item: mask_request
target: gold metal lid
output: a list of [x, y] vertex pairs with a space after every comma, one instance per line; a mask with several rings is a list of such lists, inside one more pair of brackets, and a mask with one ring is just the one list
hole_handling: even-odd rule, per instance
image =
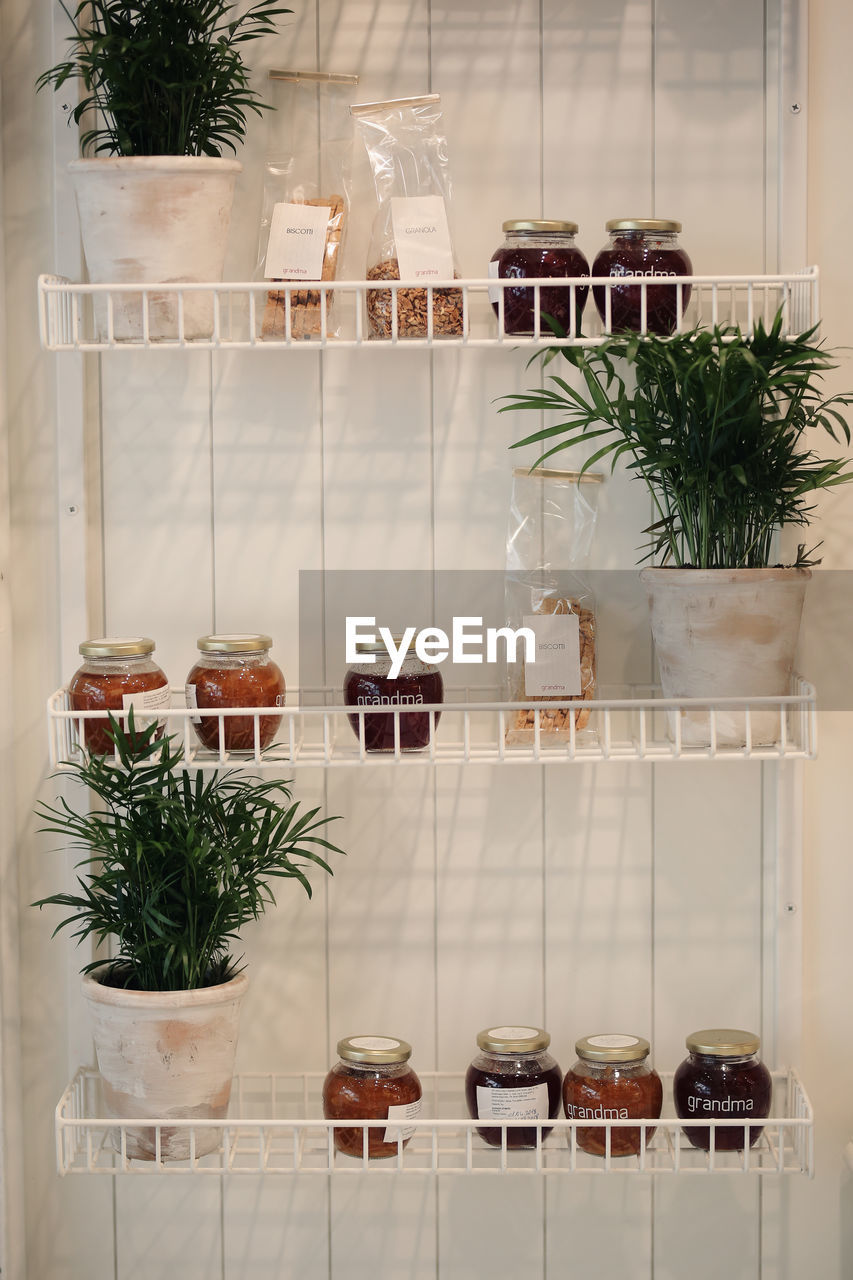
[[606, 222], [607, 231], [624, 230], [638, 230], [668, 232], [679, 232], [683, 229], [680, 221], [660, 219], [614, 219]]
[[198, 639], [197, 643], [198, 649], [202, 652], [234, 653], [266, 651], [270, 649], [273, 643], [271, 637], [265, 634], [243, 633], [224, 633], [203, 636]]
[[719, 1057], [741, 1057], [751, 1055], [759, 1051], [760, 1037], [752, 1033], [741, 1030], [727, 1029], [706, 1029], [689, 1034], [686, 1039], [686, 1045], [689, 1052]]
[[551, 1038], [549, 1033], [539, 1028], [512, 1025], [514, 1026], [498, 1026], [486, 1029], [477, 1034], [477, 1047], [489, 1052], [508, 1054], [531, 1053], [547, 1049]]
[[337, 1053], [342, 1060], [373, 1065], [386, 1065], [405, 1062], [410, 1058], [412, 1051], [411, 1045], [404, 1041], [395, 1038], [369, 1035], [341, 1039], [337, 1045]]
[[79, 649], [80, 654], [86, 657], [127, 657], [142, 656], [152, 653], [155, 648], [155, 643], [152, 639], [144, 637], [106, 637], [89, 640], [80, 644]]
[[575, 1046], [578, 1056], [584, 1060], [600, 1063], [620, 1063], [640, 1061], [646, 1058], [650, 1052], [650, 1043], [643, 1038], [626, 1034], [608, 1034], [595, 1035], [579, 1039]]
[[551, 233], [565, 233], [576, 234], [578, 230], [578, 224], [572, 221], [558, 220], [546, 220], [529, 219], [525, 220], [509, 220], [502, 223], [503, 232], [518, 231], [538, 232], [546, 234]]
[[293, 82], [308, 81], [323, 83], [344, 84], [353, 85], [357, 84], [359, 78], [357, 74], [349, 74], [312, 71], [291, 71], [272, 69], [268, 73], [269, 79]]
[[[356, 641], [355, 648], [356, 653], [374, 653], [388, 655], [388, 650], [384, 640], [378, 638], [373, 641]], [[391, 638], [394, 647], [399, 650], [404, 637], [394, 634]]]
[[513, 476], [558, 480], [574, 483], [602, 483], [604, 478], [603, 472], [587, 471], [582, 472], [576, 471], [541, 468], [530, 469], [522, 467], [513, 468]]

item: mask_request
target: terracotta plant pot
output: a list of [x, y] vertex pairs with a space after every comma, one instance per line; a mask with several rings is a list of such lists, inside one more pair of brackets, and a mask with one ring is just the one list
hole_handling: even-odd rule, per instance
[[[249, 984], [244, 973], [224, 984], [187, 991], [151, 992], [109, 987], [98, 980], [99, 970], [83, 977], [83, 990], [92, 1018], [97, 1059], [108, 1116], [120, 1119], [224, 1119], [229, 1103], [238, 1030], [240, 1002]], [[170, 1161], [189, 1159], [191, 1129], [161, 1127], [161, 1158]], [[155, 1128], [134, 1125], [127, 1130], [127, 1156], [147, 1160], [156, 1159]], [[216, 1130], [195, 1129], [195, 1152], [199, 1157], [216, 1149], [220, 1141]], [[114, 1145], [120, 1149], [120, 1130], [113, 1131]]]
[[[74, 160], [69, 167], [77, 200], [85, 258], [91, 283], [149, 283], [216, 282], [221, 281], [236, 177], [243, 166], [236, 160], [214, 157], [161, 156], [157, 157], [115, 157]], [[143, 338], [142, 302], [140, 293], [113, 294], [113, 336], [121, 342]], [[213, 331], [213, 303], [211, 293], [186, 293], [183, 298], [184, 334], [187, 339], [209, 337]], [[153, 340], [179, 337], [177, 294], [149, 294], [149, 335]], [[95, 297], [95, 321], [99, 340], [108, 337], [107, 300]]]
[[[710, 570], [663, 568], [641, 570], [640, 577], [648, 592], [652, 631], [664, 697], [780, 697], [789, 694], [806, 586], [811, 575], [809, 569], [785, 568]], [[746, 717], [743, 709], [719, 710], [716, 716], [716, 740], [719, 745], [736, 746], [746, 744]], [[708, 745], [710, 741], [710, 717], [705, 708], [681, 712], [681, 740], [687, 745]], [[779, 711], [750, 711], [750, 741], [754, 746], [778, 741], [780, 730]]]

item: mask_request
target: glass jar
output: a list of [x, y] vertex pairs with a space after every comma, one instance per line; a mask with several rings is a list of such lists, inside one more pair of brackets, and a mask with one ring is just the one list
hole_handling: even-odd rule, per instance
[[[481, 1031], [476, 1038], [479, 1051], [466, 1071], [465, 1089], [468, 1112], [472, 1119], [500, 1121], [522, 1118], [539, 1120], [556, 1118], [560, 1113], [562, 1072], [554, 1059], [547, 1051], [551, 1036], [543, 1029], [521, 1026], [498, 1026]], [[536, 1147], [537, 1128], [519, 1126], [506, 1128], [506, 1144], [509, 1149]], [[478, 1127], [477, 1132], [490, 1146], [502, 1146], [502, 1129], [498, 1127]], [[542, 1128], [543, 1140], [552, 1129]]]
[[[606, 222], [610, 242], [596, 255], [591, 275], [600, 276], [653, 279], [658, 277], [691, 275], [692, 263], [678, 242], [681, 222], [659, 219], [619, 219]], [[610, 331], [642, 331], [642, 290], [639, 284], [626, 284], [611, 287], [593, 286], [593, 294], [600, 317], [607, 327], [606, 294], [610, 294]], [[646, 288], [646, 328], [649, 333], [667, 335], [676, 330], [679, 286], [655, 286]], [[681, 312], [683, 316], [691, 295], [691, 285], [681, 286]]]
[[[693, 1033], [685, 1039], [689, 1056], [676, 1070], [674, 1078], [674, 1098], [678, 1118], [750, 1119], [767, 1117], [770, 1111], [772, 1092], [772, 1079], [769, 1071], [758, 1056], [760, 1041], [758, 1036], [741, 1030], [713, 1029]], [[734, 1126], [714, 1129], [714, 1148], [719, 1151], [742, 1151], [744, 1147], [744, 1127]], [[692, 1146], [708, 1151], [711, 1145], [711, 1128], [684, 1126], [684, 1132]], [[748, 1143], [753, 1146], [762, 1132], [762, 1126], [750, 1126]]]
[[[214, 710], [237, 707], [280, 707], [285, 705], [286, 690], [284, 677], [279, 667], [268, 655], [273, 641], [265, 634], [220, 634], [201, 637], [198, 641], [199, 658], [188, 674], [185, 689], [187, 707]], [[255, 748], [255, 715], [222, 717], [224, 750], [251, 753]], [[220, 746], [218, 717], [194, 716], [193, 721], [196, 734], [205, 747], [218, 752]], [[273, 740], [282, 720], [281, 715], [258, 716], [260, 750], [267, 747]]]
[[396, 1156], [399, 1137], [406, 1146], [414, 1129], [404, 1123], [420, 1114], [422, 1094], [421, 1082], [408, 1063], [412, 1050], [409, 1044], [396, 1038], [377, 1036], [358, 1036], [340, 1040], [337, 1046], [339, 1061], [327, 1074], [323, 1087], [323, 1114], [326, 1119], [393, 1120], [386, 1128], [336, 1128], [333, 1133], [336, 1149], [345, 1154], [362, 1157], [364, 1150], [364, 1132], [368, 1134], [367, 1147], [369, 1159]]
[[[621, 1034], [600, 1034], [578, 1040], [575, 1047], [578, 1059], [567, 1073], [563, 1085], [564, 1114], [570, 1119], [614, 1120], [619, 1119], [657, 1119], [661, 1113], [663, 1094], [661, 1079], [648, 1063], [650, 1043], [641, 1037]], [[610, 1156], [638, 1155], [643, 1141], [641, 1129], [617, 1126], [610, 1129]], [[597, 1126], [588, 1128], [578, 1126], [577, 1145], [585, 1152], [599, 1156], [606, 1155], [606, 1128]], [[655, 1128], [645, 1130], [646, 1146], [654, 1134]]]
[[[437, 668], [420, 660], [413, 651], [408, 652], [395, 679], [390, 678], [392, 660], [383, 642], [357, 642], [355, 652], [363, 657], [347, 670], [343, 691], [345, 705], [356, 707], [413, 707], [443, 702], [443, 679]], [[430, 743], [430, 715], [428, 711], [407, 711], [399, 714], [399, 743], [401, 751], [415, 751], [425, 749]], [[390, 712], [363, 715], [365, 749], [372, 752], [393, 751], [395, 747], [395, 715]], [[349, 715], [349, 721], [357, 738], [360, 733], [360, 715]], [[401, 638], [393, 637], [394, 646], [400, 647]], [[437, 728], [441, 712], [435, 712], [435, 724]]]
[[[545, 220], [515, 220], [502, 223], [505, 240], [493, 255], [489, 265], [489, 276], [495, 278], [582, 278], [590, 276], [587, 258], [575, 244], [577, 224], [569, 221]], [[535, 331], [535, 292], [533, 288], [508, 288], [504, 290], [504, 333], [516, 335], [533, 335]], [[539, 312], [552, 316], [568, 334], [571, 330], [571, 291], [567, 288], [542, 288], [539, 297]], [[575, 334], [580, 332], [581, 317], [588, 293], [587, 286], [575, 290]], [[490, 288], [490, 300], [496, 315], [500, 315], [498, 301], [501, 290]], [[548, 337], [552, 332], [546, 321], [540, 319], [540, 332]]]
[[[144, 637], [105, 637], [82, 642], [78, 649], [84, 660], [68, 685], [69, 704], [72, 711], [127, 711], [134, 707], [134, 722], [139, 729], [144, 723], [137, 714], [142, 710], [157, 709], [170, 706], [170, 689], [166, 675], [151, 656], [155, 649], [155, 641]], [[109, 723], [101, 720], [82, 721], [83, 730], [82, 737], [88, 751], [93, 754], [107, 754], [113, 751], [114, 745], [109, 735]], [[124, 722], [119, 718], [119, 725], [124, 730]]]

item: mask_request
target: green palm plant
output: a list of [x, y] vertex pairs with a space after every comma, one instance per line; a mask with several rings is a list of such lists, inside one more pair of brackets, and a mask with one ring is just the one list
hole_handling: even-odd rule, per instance
[[98, 113], [96, 122], [81, 135], [81, 151], [122, 156], [169, 155], [220, 155], [225, 147], [235, 150], [246, 134], [247, 113], [269, 109], [251, 87], [241, 51], [246, 43], [275, 32], [277, 18], [293, 11], [259, 0], [237, 18], [231, 0], [82, 0], [73, 13], [59, 0], [74, 26], [70, 57], [42, 74], [37, 81], [38, 89], [51, 85], [59, 91], [69, 80], [80, 79], [84, 92], [69, 118], [79, 125], [90, 111]]
[[[100, 807], [79, 815], [63, 797], [57, 805], [40, 805], [37, 810], [45, 832], [64, 836], [76, 850], [85, 850], [76, 892], [53, 894], [32, 905], [64, 907], [70, 911], [53, 932], [69, 927], [79, 943], [90, 937], [100, 944], [113, 937], [116, 954], [110, 966], [108, 984], [152, 991], [192, 989], [224, 982], [240, 970], [230, 951], [243, 925], [260, 917], [274, 900], [272, 880], [294, 878], [311, 897], [307, 869], [312, 865], [332, 875], [331, 867], [317, 850], [343, 852], [317, 833], [334, 819], [318, 816], [318, 807], [301, 812], [286, 783], [218, 771], [208, 778], [178, 768], [183, 755], [167, 739], [158, 740], [158, 724], [136, 729], [131, 710], [126, 731], [110, 716], [110, 732], [116, 747], [116, 757], [89, 754], [69, 767]], [[104, 964], [98, 959], [83, 967], [84, 974]]]
[[[582, 443], [596, 442], [583, 470], [608, 457], [613, 465], [625, 455], [629, 469], [647, 485], [658, 517], [646, 531], [650, 540], [645, 558], [678, 566], [740, 568], [768, 566], [774, 532], [781, 527], [808, 525], [812, 494], [853, 479], [848, 458], [822, 459], [810, 445], [809, 432], [820, 427], [837, 442], [850, 443], [850, 429], [840, 410], [853, 404], [853, 394], [823, 395], [819, 386], [825, 373], [836, 366], [831, 353], [814, 344], [814, 328], [792, 338], [783, 334], [781, 311], [768, 329], [760, 320], [751, 335], [735, 329], [696, 330], [670, 338], [621, 335], [592, 348], [550, 348], [543, 354], [546, 366], [560, 354], [581, 374], [581, 390], [557, 375], [548, 375], [545, 387], [509, 396], [500, 411], [556, 412], [560, 421], [526, 436], [511, 446], [548, 445], [534, 466]], [[619, 371], [619, 360], [635, 375], [631, 386]], [[797, 564], [806, 563], [806, 552], [799, 547]]]

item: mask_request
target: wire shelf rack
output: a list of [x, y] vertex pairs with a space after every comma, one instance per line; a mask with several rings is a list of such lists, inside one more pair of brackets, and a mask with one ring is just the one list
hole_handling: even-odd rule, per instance
[[[632, 686], [613, 691], [605, 688], [597, 699], [546, 703], [472, 700], [419, 705], [415, 711], [399, 706], [352, 707], [338, 704], [339, 691], [307, 691], [312, 702], [287, 706], [204, 710], [205, 722], [216, 724], [219, 751], [201, 746], [192, 723], [199, 712], [186, 706], [183, 687], [172, 687], [172, 706], [156, 711], [156, 717], [182, 753], [183, 764], [204, 770], [236, 766], [271, 772], [303, 765], [331, 767], [382, 767], [433, 764], [506, 764], [649, 760], [653, 761], [727, 759], [812, 759], [817, 753], [816, 693], [814, 687], [797, 675], [785, 697], [665, 699], [655, 686]], [[50, 762], [57, 772], [80, 760], [86, 722], [94, 721], [107, 726], [107, 711], [72, 711], [66, 687], [49, 696], [47, 710]], [[226, 724], [234, 716], [252, 721], [252, 747], [242, 752], [226, 749]], [[368, 750], [366, 730], [379, 716], [393, 719], [393, 748], [384, 751]], [[422, 750], [406, 750], [407, 717], [417, 718], [429, 739]], [[274, 744], [262, 748], [261, 719], [281, 717]], [[549, 716], [566, 709], [565, 728], [554, 733]], [[586, 728], [576, 728], [578, 705], [590, 714]], [[134, 712], [137, 725], [146, 722], [145, 712]]]
[[[760, 1127], [737, 1119], [702, 1119], [702, 1128], [710, 1131], [709, 1151], [692, 1147], [672, 1112], [672, 1073], [662, 1073], [665, 1115], [656, 1121], [610, 1120], [489, 1121], [489, 1128], [500, 1130], [500, 1146], [488, 1146], [477, 1134], [478, 1121], [459, 1118], [460, 1101], [464, 1098], [464, 1076], [444, 1073], [422, 1073], [423, 1109], [436, 1117], [407, 1119], [408, 1142], [400, 1130], [394, 1155], [383, 1159], [367, 1158], [367, 1131], [387, 1127], [387, 1120], [323, 1120], [320, 1109], [322, 1074], [247, 1074], [234, 1077], [229, 1117], [220, 1121], [147, 1117], [138, 1121], [106, 1118], [99, 1075], [94, 1069], [81, 1068], [70, 1082], [56, 1108], [55, 1134], [58, 1172], [116, 1175], [306, 1173], [378, 1176], [391, 1173], [504, 1174], [602, 1174], [613, 1173], [690, 1174], [814, 1174], [814, 1110], [795, 1070], [773, 1072], [773, 1107], [753, 1147], [744, 1131]], [[637, 1155], [617, 1156], [610, 1153], [613, 1134], [626, 1127], [650, 1132]], [[159, 1158], [162, 1136], [188, 1130], [190, 1158], [176, 1162]], [[128, 1133], [142, 1122], [155, 1154], [149, 1161], [127, 1157]], [[361, 1129], [362, 1155], [352, 1157], [335, 1150], [335, 1129]], [[605, 1154], [599, 1157], [582, 1151], [577, 1142], [580, 1128], [603, 1134]], [[517, 1150], [508, 1145], [508, 1134], [520, 1126], [537, 1129], [535, 1147]], [[196, 1143], [213, 1128], [218, 1132], [218, 1149], [211, 1154], [195, 1157]], [[722, 1132], [737, 1132], [741, 1150], [719, 1150]]]
[[[535, 349], [554, 345], [595, 346], [611, 331], [612, 290], [629, 286], [639, 293], [639, 330], [646, 333], [649, 290], [672, 289], [675, 332], [702, 326], [737, 326], [750, 333], [760, 318], [767, 325], [781, 309], [785, 332], [795, 335], [819, 323], [818, 268], [810, 267], [795, 273], [771, 275], [697, 275], [667, 278], [666, 284], [640, 276], [592, 277], [566, 283], [571, 324], [567, 338], [557, 339], [541, 318], [540, 289], [555, 289], [554, 279], [526, 279], [524, 287], [533, 293], [531, 334], [507, 333], [504, 318], [505, 291], [519, 289], [518, 280], [462, 279], [425, 283], [398, 280], [310, 282], [315, 333], [302, 337], [303, 324], [297, 322], [305, 295], [305, 282], [141, 283], [79, 283], [57, 275], [42, 275], [38, 282], [41, 345], [50, 351], [100, 351], [174, 347], [194, 349], [239, 348], [316, 350], [320, 347], [503, 347]], [[422, 323], [411, 333], [401, 332], [399, 292], [413, 290], [425, 296]], [[281, 321], [274, 336], [264, 336], [263, 313], [271, 288], [280, 300]], [[458, 316], [450, 333], [434, 303], [453, 289]], [[583, 315], [581, 328], [577, 328], [576, 297], [591, 287], [602, 293], [603, 320], [589, 297]], [[372, 306], [387, 315], [387, 336], [372, 338], [367, 318]]]

